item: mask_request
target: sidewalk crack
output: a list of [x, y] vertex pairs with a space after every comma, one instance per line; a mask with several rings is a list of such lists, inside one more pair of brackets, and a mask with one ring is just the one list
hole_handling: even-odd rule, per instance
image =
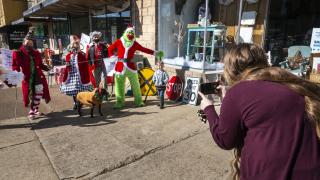
[[99, 176], [113, 171], [129, 165], [138, 161], [151, 154], [155, 153], [159, 151], [167, 148], [175, 144], [177, 144], [195, 136], [200, 134], [205, 133], [209, 130], [206, 129], [201, 131], [197, 130], [191, 133], [186, 136], [176, 140], [171, 141], [171, 143], [164, 145], [159, 146], [147, 151], [143, 151], [145, 152], [141, 155], [134, 155], [127, 158], [123, 161], [119, 162], [118, 164], [111, 167], [108, 167], [100, 171], [93, 173], [91, 173], [87, 176], [83, 178], [86, 179], [92, 179]]
[[24, 144], [34, 141], [36, 139], [31, 139], [33, 140], [30, 140], [23, 142], [15, 144], [9, 145], [10, 146], [0, 147], [0, 150], [8, 148], [13, 147]]

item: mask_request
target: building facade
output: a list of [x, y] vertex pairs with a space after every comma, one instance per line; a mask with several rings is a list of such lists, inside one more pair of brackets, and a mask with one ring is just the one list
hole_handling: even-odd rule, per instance
[[11, 23], [15, 20], [23, 16], [23, 10], [24, 12], [27, 8], [27, 2], [25, 1], [4, 0], [0, 0], [0, 48], [9, 48], [9, 46], [16, 46], [16, 44], [21, 42], [21, 38], [20, 36], [24, 35], [24, 27], [20, 26], [16, 28], [12, 27]]

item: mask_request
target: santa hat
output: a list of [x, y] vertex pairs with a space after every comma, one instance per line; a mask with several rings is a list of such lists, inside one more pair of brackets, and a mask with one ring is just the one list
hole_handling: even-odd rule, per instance
[[127, 30], [126, 28], [125, 33], [129, 32], [130, 31], [136, 32], [135, 31], [135, 27], [130, 23], [129, 25], [128, 23]]

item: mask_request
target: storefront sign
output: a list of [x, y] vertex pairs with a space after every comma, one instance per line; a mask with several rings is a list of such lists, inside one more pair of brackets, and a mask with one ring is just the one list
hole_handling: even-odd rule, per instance
[[200, 81], [200, 78], [196, 78], [188, 77], [186, 79], [186, 84], [185, 88], [183, 92], [183, 102], [191, 104], [196, 105], [197, 101], [199, 85]]
[[18, 27], [15, 29], [10, 29], [8, 35], [9, 45], [10, 49], [18, 49], [21, 45], [23, 41], [24, 37], [25, 38], [27, 31], [26, 33], [27, 28], [24, 29], [19, 27], [18, 29]]
[[7, 69], [10, 70], [12, 69], [12, 51], [8, 49], [1, 48], [0, 50], [1, 54], [0, 54], [2, 61], [2, 66]]
[[174, 77], [171, 77], [167, 84], [166, 90], [166, 94], [169, 100], [175, 101], [179, 99], [181, 97], [183, 86], [182, 80], [177, 76], [172, 76]]
[[86, 51], [86, 48], [87, 46], [90, 42], [90, 36], [87, 35], [83, 33], [81, 35], [80, 45], [81, 44], [83, 48], [82, 50], [85, 54]]
[[320, 28], [313, 28], [311, 42], [310, 46], [312, 50], [312, 53], [319, 53], [320, 51]]

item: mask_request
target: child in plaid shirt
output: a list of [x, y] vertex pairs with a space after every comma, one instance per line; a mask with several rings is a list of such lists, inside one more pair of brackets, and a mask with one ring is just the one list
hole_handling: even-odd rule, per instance
[[166, 89], [166, 85], [169, 79], [167, 72], [165, 72], [164, 67], [164, 63], [161, 61], [159, 61], [158, 64], [158, 68], [156, 72], [154, 74], [152, 80], [156, 87], [158, 92], [158, 96], [160, 97], [160, 105], [159, 103], [160, 109], [162, 109], [164, 108], [164, 93]]

